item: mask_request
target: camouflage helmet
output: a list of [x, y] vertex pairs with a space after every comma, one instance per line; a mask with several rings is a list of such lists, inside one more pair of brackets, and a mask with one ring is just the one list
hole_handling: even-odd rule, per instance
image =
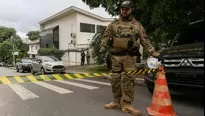
[[124, 7], [128, 7], [133, 8], [134, 6], [133, 2], [130, 0], [126, 0], [122, 1], [120, 6], [121, 8]]

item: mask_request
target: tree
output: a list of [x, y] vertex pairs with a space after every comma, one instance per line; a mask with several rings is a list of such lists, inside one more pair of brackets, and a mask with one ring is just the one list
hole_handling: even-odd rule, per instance
[[16, 58], [20, 58], [28, 56], [27, 55], [27, 45], [24, 43], [23, 43], [22, 39], [18, 36], [17, 35], [12, 38], [10, 38], [6, 40], [2, 43], [1, 42], [0, 53], [1, 51], [0, 56], [3, 61], [6, 60], [11, 60], [12, 58], [12, 52], [19, 52], [19, 55], [16, 56]]
[[10, 36], [16, 35], [16, 30], [14, 28], [10, 28], [2, 26], [0, 26], [0, 43], [1, 43], [6, 40], [10, 38], [12, 37]]
[[[205, 18], [204, 17], [204, 0], [136, 0], [132, 0], [135, 5], [135, 9], [133, 12], [134, 17], [141, 22], [143, 26], [144, 26], [151, 41], [154, 45], [154, 46], [158, 47], [158, 45], [165, 42], [166, 43], [169, 39], [173, 39], [176, 34], [180, 29], [185, 28], [188, 26], [189, 22], [201, 19]], [[85, 3], [92, 9], [94, 8], [103, 7], [110, 15], [114, 16], [119, 15], [119, 0], [81, 0]]]
[[32, 40], [37, 40], [40, 36], [40, 32], [38, 31], [29, 31], [27, 34], [29, 40], [34, 41]]
[[103, 60], [103, 56], [101, 56], [99, 52], [100, 50], [100, 46], [102, 38], [102, 36], [106, 28], [106, 27], [101, 26], [100, 28], [101, 28], [99, 32], [94, 35], [91, 42], [91, 45], [90, 45], [93, 50], [92, 52], [92, 56], [95, 60], [97, 63], [102, 64], [103, 62], [102, 58]]
[[3, 60], [1, 61], [12, 60], [12, 52], [19, 52], [19, 55], [16, 56], [16, 58], [21, 58], [27, 56], [27, 46], [17, 34], [16, 36], [16, 30], [13, 28], [5, 27], [1, 26], [0, 29], [0, 59]]
[[2, 42], [4, 43], [0, 43], [0, 57], [2, 58], [0, 58], [3, 62], [7, 60], [11, 61], [12, 59], [12, 43], [11, 43], [7, 41]]
[[[139, 20], [147, 27], [154, 28], [154, 30], [157, 26], [157, 28], [161, 27], [165, 28], [182, 26], [188, 22], [195, 20], [197, 20], [204, 17], [204, 0], [179, 0], [181, 1], [173, 0], [141, 0], [135, 1], [137, 0], [132, 0], [135, 5], [135, 10], [133, 14], [134, 14], [135, 18]], [[81, 0], [85, 3], [90, 6], [91, 9], [101, 7], [105, 8], [105, 9], [110, 15], [114, 16], [119, 14], [119, 6], [118, 1], [120, 0]]]

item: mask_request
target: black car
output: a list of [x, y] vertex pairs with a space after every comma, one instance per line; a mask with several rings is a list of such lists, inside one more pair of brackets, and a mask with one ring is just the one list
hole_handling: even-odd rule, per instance
[[[190, 25], [189, 28], [182, 30], [182, 32], [178, 33], [176, 36], [162, 52], [161, 51], [162, 65], [164, 66], [169, 89], [174, 91], [176, 92], [178, 91], [186, 93], [191, 93], [195, 92], [200, 93], [202, 92], [204, 94], [204, 82], [204, 20], [200, 20]], [[151, 73], [145, 76], [145, 81], [147, 85], [149, 91], [152, 93], [154, 88], [154, 82], [155, 74], [157, 73]]]
[[33, 60], [29, 58], [23, 58], [19, 61], [20, 62], [16, 64], [16, 69], [18, 73], [21, 69], [21, 72], [26, 72], [24, 71], [30, 72], [31, 71], [31, 67]]

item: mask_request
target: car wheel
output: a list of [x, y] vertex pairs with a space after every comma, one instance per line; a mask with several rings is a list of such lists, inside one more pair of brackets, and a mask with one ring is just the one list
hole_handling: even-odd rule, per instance
[[44, 75], [45, 73], [45, 72], [44, 68], [41, 68], [41, 74]]
[[33, 68], [31, 68], [31, 73], [34, 74], [35, 74], [35, 72]]
[[65, 74], [65, 72], [61, 72], [61, 74]]
[[22, 73], [24, 73], [25, 72], [23, 68], [22, 69]]
[[16, 66], [16, 71], [19, 72], [18, 66], [17, 68]]

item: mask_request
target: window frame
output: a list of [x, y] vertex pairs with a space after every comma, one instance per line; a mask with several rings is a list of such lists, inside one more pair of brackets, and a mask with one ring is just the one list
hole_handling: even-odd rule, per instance
[[[80, 32], [85, 33], [95, 33], [96, 31], [96, 25], [95, 24], [87, 23], [80, 22]], [[90, 26], [89, 28], [87, 27]], [[88, 30], [89, 30], [89, 31], [88, 32]]]

